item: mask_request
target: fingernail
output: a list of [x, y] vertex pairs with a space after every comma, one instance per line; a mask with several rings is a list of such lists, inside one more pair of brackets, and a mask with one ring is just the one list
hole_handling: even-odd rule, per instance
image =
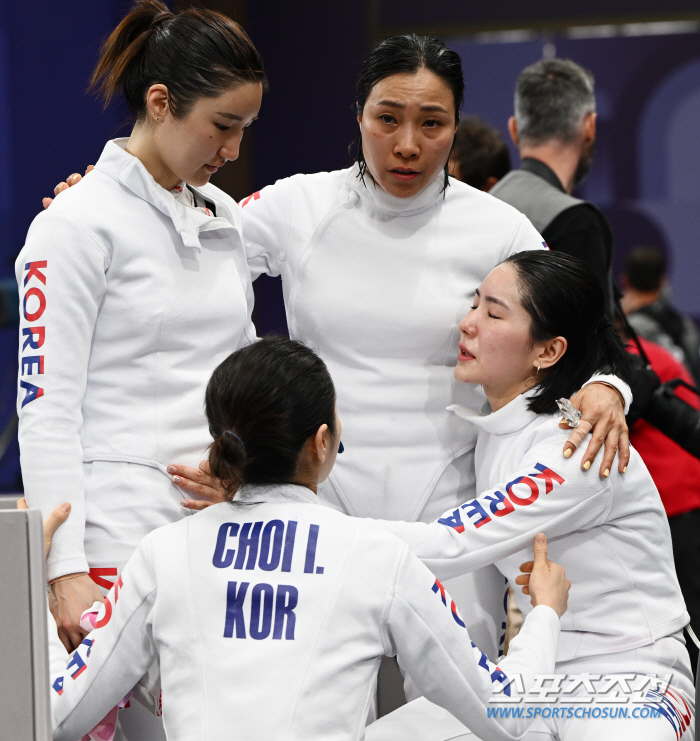
[[566, 458], [570, 458], [573, 452], [571, 449], [567, 448], [564, 452], [564, 457]]
[[188, 500], [182, 500], [181, 503], [182, 506], [186, 508], [189, 508], [190, 504]]
[[71, 508], [71, 507], [70, 503], [66, 503], [68, 502], [61, 504], [60, 507], [64, 512], [69, 512]]
[[609, 476], [610, 470], [606, 468], [603, 474], [604, 477], [608, 477]]
[[173, 476], [172, 481], [175, 484], [180, 484], [181, 482], [181, 478], [178, 476]]
[[583, 465], [583, 469], [585, 470], [589, 470], [591, 466], [591, 462], [590, 461], [586, 461]]
[[626, 465], [623, 469], [623, 473], [626, 473], [627, 471], [627, 467]]
[[177, 472], [177, 470], [175, 466], [171, 465], [172, 466], [168, 466], [167, 469], [168, 473], [173, 474]]

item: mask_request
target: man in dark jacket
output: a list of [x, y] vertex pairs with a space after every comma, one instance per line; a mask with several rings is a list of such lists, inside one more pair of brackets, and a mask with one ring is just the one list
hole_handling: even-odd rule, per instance
[[519, 169], [510, 172], [489, 191], [492, 195], [512, 205], [527, 216], [541, 234], [549, 247], [578, 257], [584, 261], [598, 277], [605, 292], [608, 315], [613, 318], [612, 234], [606, 218], [594, 205], [571, 196], [572, 190], [583, 181], [591, 166], [596, 132], [594, 81], [592, 74], [570, 60], [551, 59], [538, 62], [524, 69], [516, 83], [515, 114], [508, 122], [509, 133], [520, 152], [522, 161]]

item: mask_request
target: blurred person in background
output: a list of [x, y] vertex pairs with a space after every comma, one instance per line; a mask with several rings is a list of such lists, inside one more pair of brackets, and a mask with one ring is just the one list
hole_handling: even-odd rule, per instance
[[621, 304], [629, 322], [639, 336], [664, 348], [690, 372], [696, 384], [700, 378], [700, 336], [693, 320], [673, 307], [668, 298], [667, 262], [662, 250], [652, 246], [637, 246], [629, 253], [625, 261], [625, 271], [620, 280], [623, 290]]
[[463, 117], [458, 126], [450, 159], [450, 174], [456, 179], [482, 191], [489, 192], [493, 186], [511, 170], [510, 154], [506, 143], [498, 130], [484, 122], [477, 116]]
[[592, 164], [596, 132], [596, 109], [593, 74], [569, 60], [552, 59], [539, 61], [523, 70], [517, 80], [515, 95], [515, 115], [509, 119], [508, 130], [521, 155], [521, 167], [505, 175], [491, 190], [491, 194], [515, 207], [526, 215], [543, 237], [550, 249], [567, 253], [583, 260], [595, 274], [604, 290], [607, 314], [611, 320], [614, 314], [612, 267], [613, 236], [607, 219], [594, 205], [572, 196], [572, 190], [582, 183]]

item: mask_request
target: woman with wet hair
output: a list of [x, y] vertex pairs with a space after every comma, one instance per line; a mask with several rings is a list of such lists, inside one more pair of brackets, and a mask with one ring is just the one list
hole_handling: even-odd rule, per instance
[[[472, 427], [445, 410], [453, 402], [480, 407], [484, 396], [475, 384], [456, 384], [451, 377], [458, 341], [457, 324], [477, 286], [493, 266], [512, 253], [545, 248], [542, 239], [523, 214], [484, 193], [448, 177], [447, 167], [463, 100], [464, 84], [460, 57], [438, 40], [411, 34], [387, 38], [372, 51], [364, 65], [357, 86], [358, 149], [356, 163], [347, 170], [289, 177], [242, 201], [244, 238], [252, 274], [281, 275], [290, 335], [316, 349], [328, 365], [339, 391], [339, 410], [344, 422], [344, 452], [319, 494], [323, 502], [351, 515], [429, 521], [474, 493], [473, 451], [476, 437]], [[449, 587], [472, 621], [470, 628], [490, 656], [497, 656], [503, 611], [503, 578], [489, 568]], [[618, 435], [624, 427], [623, 406], [616, 391], [596, 383], [576, 398], [584, 413], [583, 431], [600, 419], [584, 461], [591, 461], [608, 434], [603, 470], [611, 468]], [[185, 490], [201, 491], [205, 474], [178, 465], [176, 477]], [[626, 463], [626, 431], [622, 432], [620, 466]], [[583, 437], [575, 430], [575, 444]]]
[[[17, 277], [23, 293], [19, 403], [21, 460], [27, 502], [48, 514], [60, 501], [72, 504], [72, 516], [56, 534], [48, 565], [51, 607], [65, 648], [72, 651], [85, 636], [80, 615], [108, 590], [144, 534], [184, 516], [181, 491], [171, 483], [166, 467], [173, 459], [199, 463], [210, 440], [201, 407], [207, 378], [225, 356], [256, 338], [251, 320], [252, 286], [241, 237], [241, 215], [237, 203], [207, 181], [220, 166], [237, 158], [243, 132], [257, 117], [266, 78], [260, 56], [243, 29], [221, 13], [190, 8], [174, 15], [158, 0], [143, 0], [124, 18], [105, 43], [91, 82], [107, 103], [117, 94], [123, 95], [135, 119], [130, 137], [108, 142], [94, 170], [34, 220], [17, 263]], [[158, 691], [144, 696], [158, 710]]]
[[[562, 568], [546, 559], [546, 539], [539, 534], [528, 587], [534, 608], [506, 658], [496, 667], [472, 642], [460, 614], [445, 589], [398, 538], [318, 503], [317, 488], [333, 468], [341, 436], [333, 383], [324, 362], [303, 344], [282, 338], [268, 338], [235, 352], [215, 370], [206, 391], [206, 413], [214, 440], [209, 454], [212, 470], [223, 481], [227, 500], [194, 517], [156, 530], [144, 538], [102, 606], [97, 627], [75, 653], [70, 667], [54, 684], [62, 690], [53, 703], [54, 740], [75, 741], [126, 695], [143, 671], [158, 657], [162, 673], [164, 722], [169, 741], [197, 739], [303, 739], [307, 741], [350, 741], [363, 737], [381, 655], [395, 655], [416, 678], [422, 694], [446, 708], [484, 738], [507, 741], [527, 728], [532, 719], [489, 719], [486, 709], [493, 690], [503, 690], [515, 700], [542, 674], [553, 670], [561, 614], [565, 611], [569, 585]], [[82, 669], [73, 680], [70, 675], [76, 665]], [[517, 678], [524, 690], [510, 685]]]
[[[573, 583], [568, 612], [563, 618], [555, 673], [565, 678], [550, 695], [550, 712], [531, 728], [532, 741], [554, 738], [564, 741], [635, 739], [642, 741], [693, 739], [695, 694], [692, 671], [682, 632], [689, 620], [674, 567], [669, 527], [656, 486], [638, 453], [632, 449], [627, 471], [600, 476], [597, 470], [582, 470], [580, 451], [566, 461], [558, 454], [568, 431], [561, 428], [558, 400], [565, 400], [594, 372], [626, 375], [625, 347], [607, 318], [603, 293], [597, 277], [582, 261], [563, 253], [538, 251], [513, 255], [489, 272], [476, 291], [473, 308], [460, 323], [460, 352], [454, 374], [458, 382], [482, 385], [488, 402], [486, 413], [456, 405], [450, 409], [478, 432], [475, 456], [478, 496], [448, 511], [434, 524], [384, 522], [383, 527], [405, 539], [419, 558], [443, 580], [494, 562], [512, 586], [528, 584], [519, 566], [532, 558], [531, 536], [541, 531], [548, 537], [550, 555], [565, 567]], [[410, 728], [413, 741], [462, 738], [449, 715], [422, 702], [403, 708], [394, 718], [379, 721], [368, 736], [374, 741], [398, 738], [398, 720]], [[516, 603], [526, 616], [532, 607], [516, 588]], [[569, 712], [573, 704], [598, 708], [594, 715]], [[655, 677], [670, 677], [670, 685], [658, 689]], [[595, 678], [583, 687], [574, 680], [584, 675]], [[432, 725], [420, 727], [420, 719], [430, 717]]]

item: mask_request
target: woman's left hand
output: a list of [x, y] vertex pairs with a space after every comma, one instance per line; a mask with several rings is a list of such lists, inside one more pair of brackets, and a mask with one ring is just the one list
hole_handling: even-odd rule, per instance
[[[630, 458], [628, 429], [625, 418], [623, 401], [619, 392], [607, 384], [601, 383], [592, 383], [577, 392], [571, 399], [571, 403], [583, 413], [579, 426], [574, 428], [565, 445], [564, 456], [569, 458], [583, 441], [588, 433], [592, 431], [592, 435], [582, 462], [582, 467], [588, 471], [600, 449], [605, 444], [605, 449], [599, 473], [606, 478], [609, 474], [615, 457], [619, 450], [618, 469], [621, 474], [625, 472]], [[563, 429], [569, 426], [563, 421], [560, 425]]]
[[172, 474], [172, 482], [184, 491], [205, 499], [183, 499], [181, 503], [183, 507], [193, 510], [202, 510], [216, 503], [226, 501], [225, 492], [219, 480], [211, 474], [209, 462], [206, 460], [201, 462], [198, 468], [175, 464], [168, 466], [168, 473]]

